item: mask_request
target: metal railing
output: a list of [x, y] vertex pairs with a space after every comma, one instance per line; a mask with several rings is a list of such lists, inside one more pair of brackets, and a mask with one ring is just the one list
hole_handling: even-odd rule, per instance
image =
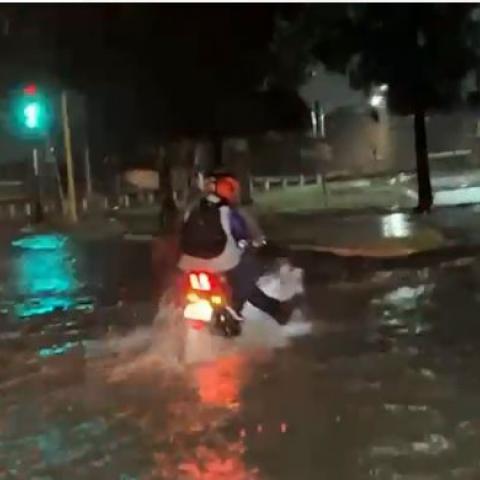
[[250, 185], [252, 190], [256, 190], [260, 189], [264, 191], [268, 191], [276, 187], [300, 186], [322, 184], [324, 179], [322, 175], [319, 174], [315, 175], [307, 175], [299, 174], [301, 175], [277, 176], [255, 176], [250, 178]]

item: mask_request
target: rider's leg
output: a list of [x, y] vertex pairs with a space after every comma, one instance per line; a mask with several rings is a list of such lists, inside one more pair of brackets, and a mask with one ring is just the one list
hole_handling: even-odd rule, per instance
[[254, 289], [255, 284], [262, 272], [262, 268], [260, 262], [254, 254], [250, 252], [245, 252], [242, 256], [240, 261], [237, 267], [227, 273], [227, 278], [232, 290], [232, 307], [238, 312], [240, 312], [245, 302]]

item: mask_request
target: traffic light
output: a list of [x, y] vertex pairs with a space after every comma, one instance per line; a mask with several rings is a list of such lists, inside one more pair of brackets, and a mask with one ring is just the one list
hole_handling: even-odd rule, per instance
[[41, 110], [41, 106], [36, 102], [31, 102], [24, 107], [24, 111], [25, 123], [26, 127], [31, 129], [38, 128], [40, 124]]
[[15, 91], [13, 95], [13, 100], [11, 108], [11, 112], [13, 116], [15, 132], [21, 136], [37, 138], [45, 136], [49, 131], [51, 124], [51, 107], [48, 97], [34, 84], [29, 84]]

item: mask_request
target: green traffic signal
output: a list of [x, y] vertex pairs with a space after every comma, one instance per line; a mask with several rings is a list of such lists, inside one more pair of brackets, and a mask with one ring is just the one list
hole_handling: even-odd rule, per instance
[[40, 127], [40, 117], [41, 107], [38, 102], [31, 102], [24, 107], [23, 113], [25, 118], [24, 119], [25, 126], [30, 129], [34, 129]]
[[14, 132], [22, 137], [39, 138], [44, 137], [48, 132], [51, 126], [52, 121], [51, 108], [51, 102], [45, 94], [37, 89], [36, 85], [32, 84], [14, 92], [10, 109]]

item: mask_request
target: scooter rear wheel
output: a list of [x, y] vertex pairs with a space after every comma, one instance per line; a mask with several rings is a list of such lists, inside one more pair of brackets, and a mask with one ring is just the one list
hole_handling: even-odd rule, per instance
[[241, 326], [240, 321], [235, 318], [227, 309], [223, 308], [215, 312], [212, 324], [213, 333], [219, 335], [229, 338], [238, 337], [241, 333]]

